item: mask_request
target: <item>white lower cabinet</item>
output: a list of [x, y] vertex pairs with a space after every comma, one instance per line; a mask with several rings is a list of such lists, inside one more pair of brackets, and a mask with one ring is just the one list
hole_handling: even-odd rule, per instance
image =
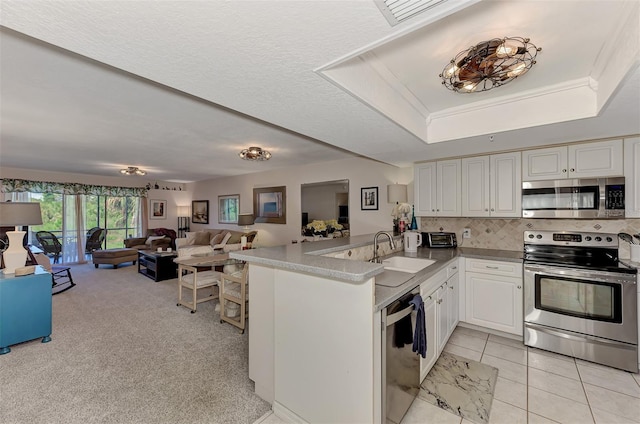
[[465, 321], [472, 324], [520, 336], [523, 336], [523, 306], [522, 263], [472, 259], [466, 259], [465, 285], [466, 295], [465, 304], [466, 310]]
[[457, 259], [435, 275], [421, 284], [420, 291], [424, 302], [427, 345], [426, 358], [420, 357], [420, 382], [424, 379], [438, 358], [458, 322], [458, 295], [459, 279]]

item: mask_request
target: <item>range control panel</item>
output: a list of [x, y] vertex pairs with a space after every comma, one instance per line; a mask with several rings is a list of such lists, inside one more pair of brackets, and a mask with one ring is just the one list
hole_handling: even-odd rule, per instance
[[524, 231], [524, 244], [531, 244], [553, 245], [566, 246], [595, 247], [612, 248], [618, 248], [618, 234], [608, 233], [577, 232], [565, 231], [550, 231], [541, 230], [537, 231]]

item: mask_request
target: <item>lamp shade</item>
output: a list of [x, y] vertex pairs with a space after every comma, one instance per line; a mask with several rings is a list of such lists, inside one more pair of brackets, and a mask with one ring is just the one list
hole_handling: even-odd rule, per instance
[[2, 202], [0, 205], [0, 226], [13, 226], [36, 225], [42, 225], [42, 218], [40, 206], [39, 202]]
[[240, 226], [244, 226], [253, 225], [254, 223], [254, 218], [253, 214], [240, 214], [238, 217], [238, 221], [237, 225]]
[[177, 206], [177, 216], [180, 217], [190, 217], [190, 210], [189, 206]]
[[389, 203], [407, 203], [407, 184], [394, 184], [387, 186], [387, 197]]

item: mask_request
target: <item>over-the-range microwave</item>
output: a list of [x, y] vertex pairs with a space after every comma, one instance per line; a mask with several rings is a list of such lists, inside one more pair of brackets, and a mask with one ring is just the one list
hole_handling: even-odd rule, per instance
[[614, 177], [612, 178], [599, 178], [569, 179], [523, 182], [522, 201], [522, 218], [560, 218], [583, 219], [621, 219], [625, 217], [625, 177]]

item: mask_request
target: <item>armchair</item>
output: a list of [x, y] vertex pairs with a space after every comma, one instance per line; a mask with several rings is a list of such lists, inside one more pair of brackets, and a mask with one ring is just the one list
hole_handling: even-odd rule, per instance
[[174, 230], [165, 228], [158, 228], [156, 229], [148, 229], [145, 237], [132, 237], [124, 240], [124, 246], [128, 248], [132, 248], [140, 250], [156, 250], [161, 247], [164, 251], [168, 248], [175, 248], [176, 233]]

